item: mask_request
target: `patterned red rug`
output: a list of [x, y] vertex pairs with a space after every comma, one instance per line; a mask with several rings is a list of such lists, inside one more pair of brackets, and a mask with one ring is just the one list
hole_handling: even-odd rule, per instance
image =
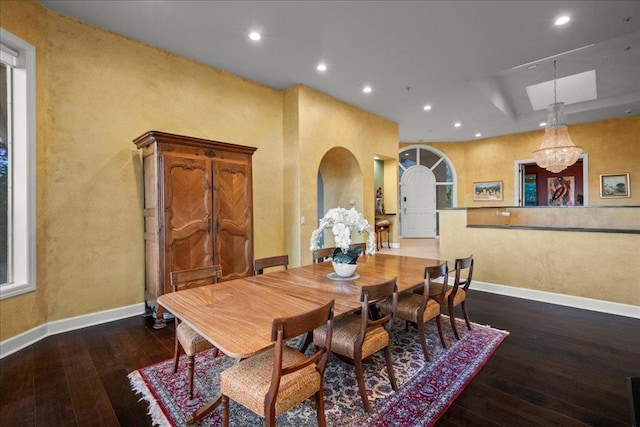
[[[365, 364], [365, 380], [374, 412], [368, 415], [363, 410], [352, 366], [332, 356], [325, 374], [325, 409], [328, 426], [429, 426], [434, 424], [493, 354], [509, 333], [473, 323], [472, 331], [467, 330], [463, 320], [457, 319], [459, 331], [464, 333], [460, 341], [454, 339], [447, 316], [443, 316], [445, 336], [450, 344], [446, 351], [441, 347], [434, 321], [429, 322], [427, 330], [428, 345], [434, 362], [425, 362], [414, 327], [405, 332], [403, 323], [398, 322], [393, 331], [393, 365], [399, 390], [394, 392], [389, 383], [382, 354], [372, 356]], [[197, 355], [194, 383], [194, 399], [189, 401], [186, 384], [186, 359], [181, 359], [178, 374], [173, 373], [171, 359], [135, 371], [128, 375], [133, 389], [149, 403], [149, 413], [155, 425], [164, 426], [185, 426], [185, 414], [192, 413], [216, 395], [219, 373], [234, 362], [224, 355], [214, 358], [211, 351]], [[277, 426], [316, 426], [316, 413], [312, 397], [277, 419]], [[231, 402], [231, 426], [263, 426], [262, 419], [235, 402]], [[200, 426], [221, 426], [221, 407], [217, 409], [200, 422]]]

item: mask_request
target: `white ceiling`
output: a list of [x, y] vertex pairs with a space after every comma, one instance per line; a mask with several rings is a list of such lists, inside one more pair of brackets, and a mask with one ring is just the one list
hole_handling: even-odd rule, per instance
[[[544, 110], [534, 112], [525, 87], [554, 79], [553, 58], [557, 61], [557, 78], [592, 70], [596, 71], [597, 99], [570, 104], [565, 109], [569, 125], [640, 114], [640, 1], [537, 1], [484, 1], [164, 1], [40, 0], [43, 5], [58, 12], [277, 89], [285, 89], [299, 82], [399, 124], [401, 142], [473, 140], [478, 132], [487, 137], [535, 130], [547, 118]], [[560, 14], [569, 14], [573, 19], [564, 27], [555, 27], [553, 22]], [[251, 30], [261, 31], [263, 39], [256, 43], [246, 37]], [[330, 68], [321, 74], [314, 68], [322, 59]], [[361, 89], [366, 83], [373, 87], [373, 93], [364, 94]], [[592, 44], [589, 48], [542, 60]], [[424, 104], [432, 104], [431, 111], [423, 111]], [[457, 120], [463, 124], [458, 129], [452, 126]], [[515, 67], [534, 62], [535, 67]]]

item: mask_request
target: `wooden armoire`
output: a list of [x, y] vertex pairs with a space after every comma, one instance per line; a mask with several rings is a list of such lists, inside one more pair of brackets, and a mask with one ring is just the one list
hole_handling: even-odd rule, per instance
[[149, 131], [134, 140], [137, 148], [142, 150], [144, 186], [144, 233], [146, 264], [145, 281], [145, 298], [148, 308], [154, 311], [157, 329], [165, 326], [163, 312], [156, 301], [159, 296], [172, 291], [169, 275], [171, 271], [195, 268], [220, 264], [222, 268], [222, 281], [251, 275], [253, 270], [252, 157], [256, 148], [155, 131]]

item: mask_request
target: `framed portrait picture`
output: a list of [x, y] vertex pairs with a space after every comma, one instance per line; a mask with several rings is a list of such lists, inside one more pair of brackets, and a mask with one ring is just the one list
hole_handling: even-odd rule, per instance
[[502, 181], [492, 181], [488, 182], [473, 182], [473, 201], [497, 201], [503, 199], [503, 186]]
[[600, 175], [600, 198], [607, 198], [630, 197], [629, 173], [620, 173], [616, 174], [604, 174]]
[[551, 177], [547, 178], [548, 204], [550, 206], [575, 206], [575, 176], [564, 176], [562, 177]]

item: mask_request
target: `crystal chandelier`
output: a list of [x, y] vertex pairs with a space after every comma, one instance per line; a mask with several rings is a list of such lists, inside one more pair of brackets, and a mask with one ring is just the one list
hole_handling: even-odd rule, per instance
[[548, 112], [548, 119], [543, 142], [540, 148], [532, 153], [536, 162], [539, 166], [548, 170], [554, 173], [558, 173], [575, 163], [583, 151], [581, 147], [574, 145], [570, 138], [564, 116], [564, 103], [558, 103], [556, 97], [556, 62], [554, 59], [554, 103], [547, 108]]

